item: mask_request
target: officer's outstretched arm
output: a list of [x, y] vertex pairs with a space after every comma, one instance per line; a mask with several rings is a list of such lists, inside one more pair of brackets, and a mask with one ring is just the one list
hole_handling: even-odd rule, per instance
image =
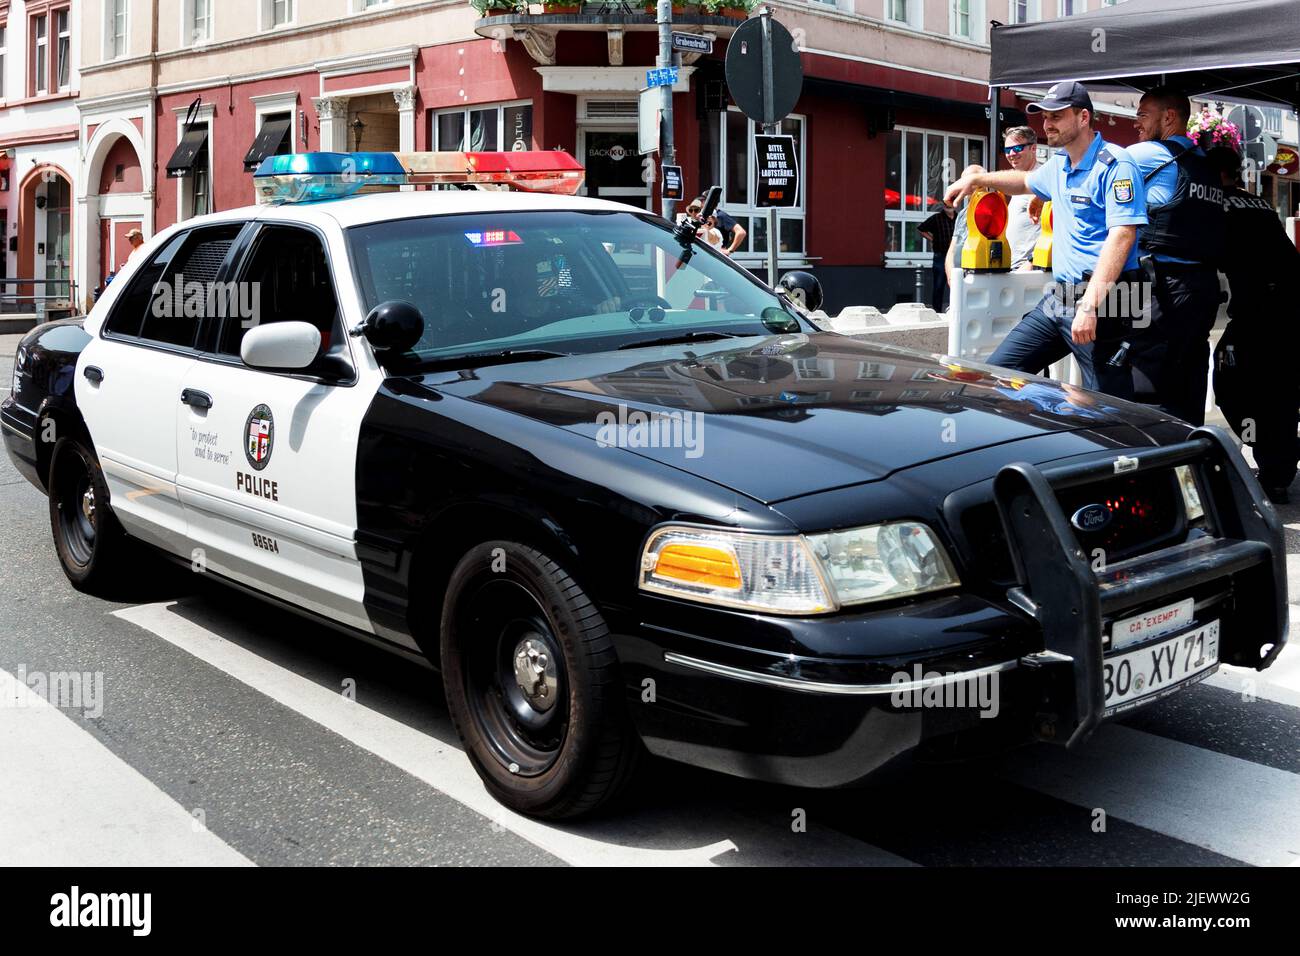
[[1027, 183], [1027, 173], [1014, 170], [978, 173], [963, 176], [952, 184], [945, 193], [944, 201], [955, 204], [978, 188], [994, 189], [1009, 195], [1027, 194], [1031, 191]]

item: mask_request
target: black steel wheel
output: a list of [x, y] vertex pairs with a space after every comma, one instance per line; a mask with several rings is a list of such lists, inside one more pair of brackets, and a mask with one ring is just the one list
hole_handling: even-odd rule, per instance
[[60, 562], [68, 579], [77, 589], [98, 594], [119, 580], [125, 569], [124, 556], [130, 542], [111, 511], [107, 488], [95, 454], [81, 437], [66, 437], [59, 440], [52, 455], [48, 487], [51, 528]]
[[514, 542], [496, 541], [476, 546], [456, 565], [448, 584], [441, 625], [441, 654], [444, 684], [451, 714], [477, 772], [497, 799], [519, 812], [553, 820], [586, 814], [612, 798], [628, 779], [641, 747], [627, 719], [614, 648], [600, 613], [577, 584], [556, 562], [537, 550]]

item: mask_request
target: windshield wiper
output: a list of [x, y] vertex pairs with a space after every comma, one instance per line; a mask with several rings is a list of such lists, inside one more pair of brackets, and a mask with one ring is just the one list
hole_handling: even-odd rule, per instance
[[619, 350], [695, 342], [702, 342], [743, 337], [734, 333], [703, 330], [693, 331], [638, 341], [619, 346]]
[[535, 349], [527, 349], [515, 350], [507, 349], [432, 358], [419, 363], [420, 370], [425, 371], [478, 367], [541, 360], [558, 357], [568, 357], [573, 353]]

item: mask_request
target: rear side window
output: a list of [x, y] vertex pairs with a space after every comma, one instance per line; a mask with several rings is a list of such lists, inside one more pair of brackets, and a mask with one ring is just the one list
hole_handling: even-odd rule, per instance
[[240, 222], [192, 230], [175, 236], [132, 281], [130, 286], [115, 306], [106, 326], [109, 334], [134, 337], [146, 342], [181, 347], [193, 347], [201, 324], [215, 302], [214, 283], [234, 241], [244, 226]]

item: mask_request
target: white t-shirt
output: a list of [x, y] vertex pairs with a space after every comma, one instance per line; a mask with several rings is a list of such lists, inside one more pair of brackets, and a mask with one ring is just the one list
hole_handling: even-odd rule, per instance
[[1032, 260], [1033, 251], [1040, 235], [1040, 225], [1030, 219], [1028, 210], [1031, 202], [1035, 197], [1032, 193], [1010, 196], [1008, 207], [1009, 216], [1006, 236], [1011, 247], [1012, 259], [1011, 270], [1019, 269], [1021, 265]]

